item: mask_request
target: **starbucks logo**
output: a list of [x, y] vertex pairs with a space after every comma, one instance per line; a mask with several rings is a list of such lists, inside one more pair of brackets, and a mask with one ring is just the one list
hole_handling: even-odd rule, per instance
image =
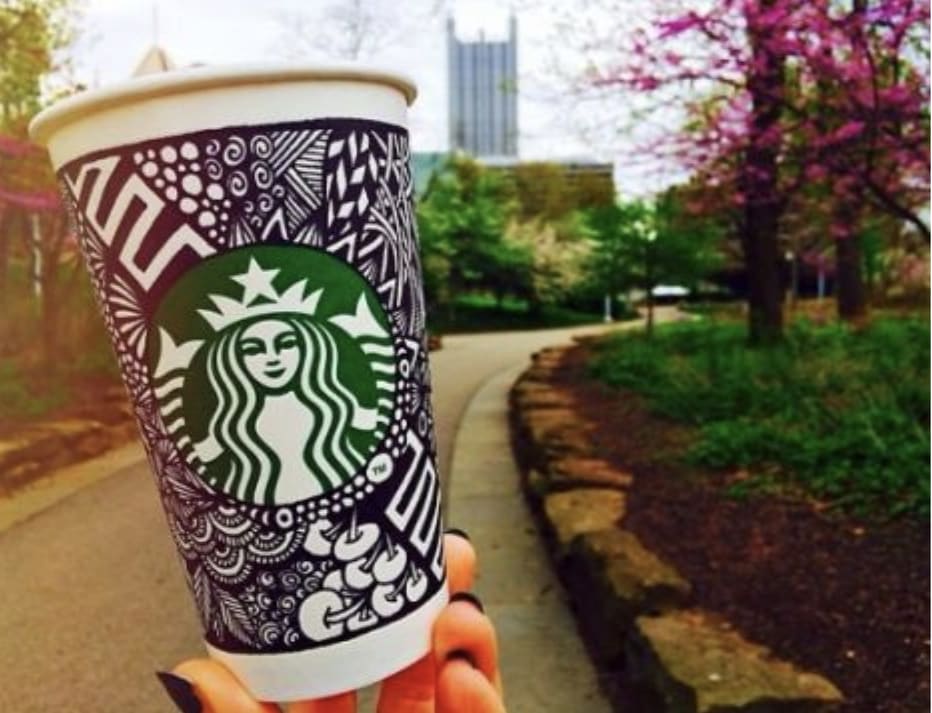
[[239, 501], [262, 505], [280, 505], [308, 499], [331, 491], [364, 469], [391, 418], [395, 386], [394, 351], [387, 319], [371, 287], [358, 273], [322, 251], [265, 246], [238, 250], [204, 261], [178, 281], [157, 309], [147, 358], [164, 424], [188, 462], [209, 486]]

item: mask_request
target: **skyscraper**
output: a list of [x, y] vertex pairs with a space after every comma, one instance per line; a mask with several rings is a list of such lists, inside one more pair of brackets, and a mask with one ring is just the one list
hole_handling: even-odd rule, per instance
[[477, 41], [461, 41], [457, 39], [453, 17], [447, 20], [449, 92], [449, 141], [451, 151], [461, 150], [478, 157], [517, 155], [517, 22], [513, 15], [509, 20], [509, 32], [507, 41], [487, 41], [482, 33]]

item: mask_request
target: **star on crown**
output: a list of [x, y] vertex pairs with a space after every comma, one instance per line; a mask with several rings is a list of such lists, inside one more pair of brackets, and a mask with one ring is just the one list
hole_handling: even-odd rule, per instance
[[[294, 312], [312, 315], [316, 311], [323, 289], [319, 289], [305, 297], [307, 279], [297, 281], [280, 294], [271, 283], [281, 270], [277, 269], [263, 269], [255, 259], [251, 256], [247, 272], [231, 276], [232, 280], [243, 286], [243, 296], [241, 301], [217, 294], [210, 294], [209, 298], [216, 310], [198, 309], [199, 313], [215, 331], [219, 331], [237, 322], [262, 316], [284, 312]], [[263, 302], [255, 303], [258, 297], [264, 298]]]

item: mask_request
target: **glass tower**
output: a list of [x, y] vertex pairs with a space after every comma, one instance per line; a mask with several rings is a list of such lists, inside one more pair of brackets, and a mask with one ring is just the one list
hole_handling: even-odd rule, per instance
[[504, 41], [487, 41], [482, 33], [477, 41], [461, 41], [456, 37], [454, 20], [450, 17], [447, 22], [449, 90], [449, 142], [451, 151], [460, 150], [477, 157], [517, 155], [517, 21], [512, 15], [509, 20], [508, 38]]

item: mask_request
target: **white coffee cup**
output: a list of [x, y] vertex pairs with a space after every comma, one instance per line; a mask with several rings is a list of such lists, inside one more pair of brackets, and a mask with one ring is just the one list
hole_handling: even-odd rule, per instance
[[413, 218], [406, 112], [417, 91], [400, 75], [358, 67], [249, 66], [234, 68], [196, 68], [147, 76], [64, 100], [39, 115], [29, 127], [34, 140], [47, 145], [71, 212], [159, 487], [166, 514], [200, 613], [209, 654], [229, 667], [258, 699], [283, 702], [331, 695], [379, 681], [429, 653], [432, 621], [446, 602], [438, 487], [427, 378], [422, 289]]

